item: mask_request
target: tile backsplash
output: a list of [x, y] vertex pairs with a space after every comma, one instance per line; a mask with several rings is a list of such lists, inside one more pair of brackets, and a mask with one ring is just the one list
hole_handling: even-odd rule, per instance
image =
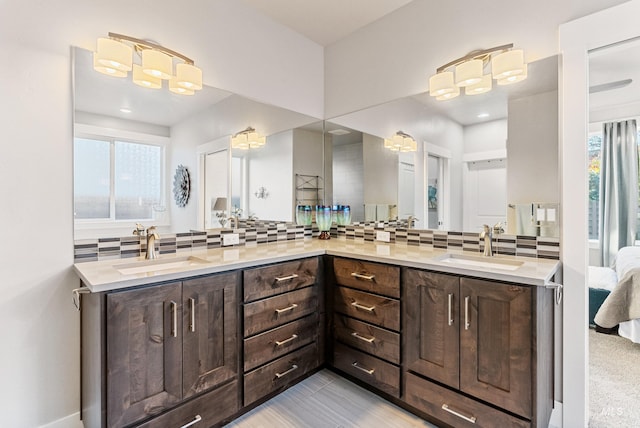
[[[239, 233], [239, 246], [302, 239], [311, 239], [320, 233], [315, 226], [302, 226], [287, 222], [246, 221], [240, 220], [238, 230], [220, 229], [161, 235], [159, 242], [159, 254], [165, 254], [189, 251], [194, 248], [218, 248], [222, 246], [222, 235], [230, 233]], [[331, 237], [340, 237], [358, 242], [375, 242], [377, 230], [389, 232], [390, 242], [402, 245], [424, 246], [441, 249], [455, 249], [478, 253], [484, 251], [478, 233], [450, 231], [411, 229], [406, 229], [406, 223], [388, 222], [383, 224], [377, 223], [356, 224], [345, 226], [332, 226]], [[74, 262], [78, 263], [91, 261], [115, 259], [140, 256], [146, 252], [146, 239], [135, 236], [75, 240], [74, 245]], [[498, 234], [493, 236], [493, 246], [495, 254], [500, 254], [559, 260], [560, 248], [559, 238]]]

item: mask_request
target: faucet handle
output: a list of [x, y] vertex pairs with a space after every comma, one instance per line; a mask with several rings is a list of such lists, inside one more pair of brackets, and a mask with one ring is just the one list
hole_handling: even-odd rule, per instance
[[503, 222], [500, 221], [493, 226], [493, 233], [498, 234], [504, 233], [504, 231]]
[[136, 223], [135, 227], [137, 228], [133, 231], [133, 235], [141, 236], [140, 235], [145, 231], [145, 227], [141, 224], [140, 223]]

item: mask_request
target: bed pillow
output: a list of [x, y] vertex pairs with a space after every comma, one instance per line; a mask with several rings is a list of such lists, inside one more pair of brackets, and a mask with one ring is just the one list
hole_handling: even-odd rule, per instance
[[616, 286], [617, 282], [617, 276], [615, 270], [607, 267], [600, 267], [588, 266], [588, 284], [589, 288], [600, 289], [604, 289], [610, 291]]
[[615, 270], [618, 278], [622, 278], [625, 274], [631, 270], [636, 268], [640, 268], [640, 246], [627, 246], [629, 247], [624, 247], [619, 250], [616, 256], [613, 267]]

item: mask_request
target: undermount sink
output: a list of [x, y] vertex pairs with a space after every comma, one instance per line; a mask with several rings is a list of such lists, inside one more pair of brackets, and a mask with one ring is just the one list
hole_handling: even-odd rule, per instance
[[203, 265], [211, 263], [205, 259], [192, 256], [187, 256], [183, 257], [176, 257], [164, 259], [145, 260], [126, 264], [118, 264], [113, 267], [120, 273], [124, 275], [129, 275], [143, 273], [147, 273], [167, 270], [188, 267]]
[[512, 271], [517, 269], [522, 266], [524, 262], [520, 261], [494, 258], [457, 254], [445, 254], [445, 255], [437, 257], [436, 260], [453, 265], [458, 265], [468, 267], [477, 267], [484, 268], [508, 270]]

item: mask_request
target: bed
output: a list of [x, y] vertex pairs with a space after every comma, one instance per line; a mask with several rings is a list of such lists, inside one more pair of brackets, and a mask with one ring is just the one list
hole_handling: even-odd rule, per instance
[[631, 246], [620, 249], [616, 257], [613, 268], [589, 266], [589, 299], [590, 323], [605, 329], [610, 329], [618, 326], [618, 334], [636, 343], [640, 343], [640, 247]]

